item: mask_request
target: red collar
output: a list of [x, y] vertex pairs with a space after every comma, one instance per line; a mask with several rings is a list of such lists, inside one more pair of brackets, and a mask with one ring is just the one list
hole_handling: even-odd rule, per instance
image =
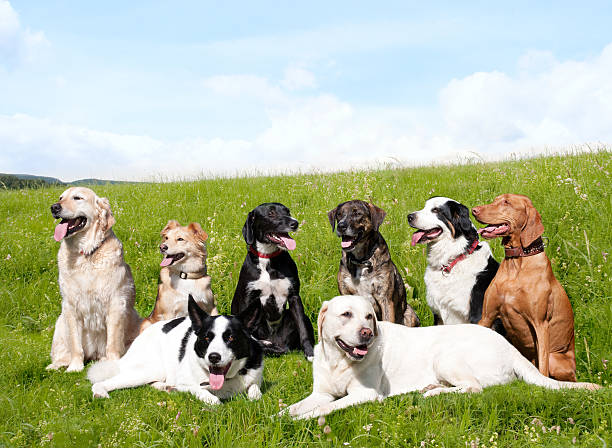
[[274, 252], [270, 253], [262, 253], [257, 251], [253, 246], [249, 245], [248, 247], [248, 251], [260, 258], [270, 259], [279, 256], [282, 252], [281, 248]]
[[445, 274], [449, 274], [454, 266], [459, 262], [474, 252], [479, 243], [479, 239], [477, 237], [472, 244], [467, 250], [467, 252], [460, 255], [456, 258], [447, 264], [442, 266], [441, 269]]

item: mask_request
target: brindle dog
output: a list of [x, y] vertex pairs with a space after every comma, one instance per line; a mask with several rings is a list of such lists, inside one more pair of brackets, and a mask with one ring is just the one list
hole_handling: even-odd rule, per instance
[[413, 327], [420, 326], [420, 321], [416, 313], [406, 302], [406, 292], [402, 277], [391, 259], [387, 244], [378, 230], [386, 214], [381, 208], [361, 200], [353, 200], [339, 204], [335, 209], [328, 212], [329, 221], [333, 229], [342, 240], [342, 257], [337, 278], [339, 292], [343, 295], [359, 295], [365, 297], [372, 303], [378, 319]]

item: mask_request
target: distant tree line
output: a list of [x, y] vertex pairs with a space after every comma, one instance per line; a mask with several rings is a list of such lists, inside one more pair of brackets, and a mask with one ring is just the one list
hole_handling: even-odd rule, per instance
[[21, 179], [15, 176], [6, 174], [0, 174], [0, 189], [33, 189], [56, 185], [62, 185], [58, 182], [48, 182], [42, 179]]

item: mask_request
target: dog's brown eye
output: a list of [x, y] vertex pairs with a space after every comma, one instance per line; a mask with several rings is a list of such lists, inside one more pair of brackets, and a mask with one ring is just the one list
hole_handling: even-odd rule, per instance
[[210, 339], [207, 335], [204, 339], [205, 341], [210, 342]]
[[228, 342], [232, 342], [234, 339], [232, 335], [231, 334], [228, 338]]
[[440, 210], [436, 207], [437, 208], [432, 208], [431, 211], [433, 213], [438, 213], [439, 211]]
[[78, 196], [74, 196], [73, 199], [74, 200], [81, 200], [82, 198]]
[[345, 311], [347, 312], [342, 313], [342, 316], [348, 318], [352, 317], [352, 313], [349, 311]]
[[369, 320], [373, 319], [373, 315], [372, 314], [368, 314], [367, 316], [366, 314], [366, 319]]
[[184, 239], [180, 237], [176, 239], [178, 240], [176, 241], [184, 241]]

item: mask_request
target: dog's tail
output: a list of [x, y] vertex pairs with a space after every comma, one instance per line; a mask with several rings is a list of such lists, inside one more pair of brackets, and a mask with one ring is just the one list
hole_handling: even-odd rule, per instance
[[94, 384], [103, 381], [116, 375], [119, 373], [119, 360], [107, 360], [105, 361], [101, 361], [94, 364], [89, 368], [87, 373], [87, 377], [92, 384]]
[[601, 388], [601, 386], [597, 384], [586, 382], [559, 381], [542, 375], [536, 367], [516, 350], [513, 357], [513, 369], [516, 376], [527, 383], [536, 385], [551, 389], [574, 388], [579, 389], [596, 390]]

